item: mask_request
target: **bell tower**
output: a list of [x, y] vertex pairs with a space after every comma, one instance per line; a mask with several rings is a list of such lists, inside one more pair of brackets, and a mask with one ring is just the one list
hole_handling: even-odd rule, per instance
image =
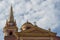
[[15, 19], [14, 21], [13, 11], [13, 7], [11, 5], [10, 11], [10, 15], [8, 20], [6, 20], [6, 24], [3, 30], [4, 34], [4, 38], [6, 36], [10, 36], [14, 35], [15, 32], [18, 32], [18, 28], [17, 27]]

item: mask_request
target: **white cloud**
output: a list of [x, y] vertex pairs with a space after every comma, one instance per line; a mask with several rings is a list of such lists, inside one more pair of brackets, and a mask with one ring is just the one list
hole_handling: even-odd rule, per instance
[[[15, 15], [15, 19], [18, 19], [19, 24], [21, 24], [22, 22], [21, 23], [19, 21], [26, 21], [27, 19], [34, 22], [34, 21], [37, 21], [38, 24], [40, 27], [47, 28], [48, 27], [48, 25], [50, 26], [50, 24], [54, 24], [55, 23], [57, 24], [57, 21], [56, 21], [57, 19], [55, 18], [55, 15], [53, 10], [54, 10], [54, 3], [53, 0], [30, 0], [30, 1], [26, 2], [27, 0], [24, 1], [24, 0], [18, 0], [16, 1], [16, 0], [6, 0], [6, 1], [3, 1], [0, 3], [1, 4], [1, 7], [0, 7], [1, 8], [1, 7], [4, 7], [3, 9], [4, 9], [4, 12], [2, 12], [3, 15], [2, 15], [2, 17], [0, 17], [0, 19], [2, 19], [2, 17], [5, 17], [3, 13], [5, 13], [6, 14], [10, 12], [5, 11], [7, 9], [9, 10], [9, 7], [12, 2], [12, 4], [14, 8], [14, 15]], [[7, 6], [8, 8], [6, 8], [6, 5], [9, 5]], [[51, 27], [51, 28], [54, 28], [54, 27]], [[53, 22], [54, 19], [55, 21]], [[3, 6], [2, 4], [4, 4]], [[20, 17], [19, 19], [18, 17]], [[6, 3], [6, 2], [8, 2]], [[40, 3], [40, 2], [42, 2]], [[33, 18], [31, 19], [31, 18]], [[49, 21], [47, 22], [47, 21]], [[50, 22], [52, 22], [50, 23]], [[41, 23], [39, 24], [39, 23]], [[7, 4], [8, 3], [8, 4]], [[39, 4], [38, 3], [39, 3]], [[3, 11], [3, 10], [2, 10]], [[48, 23], [48, 24], [47, 23]], [[52, 25], [51, 25], [52, 26]], [[57, 26], [56, 27], [57, 27]]]

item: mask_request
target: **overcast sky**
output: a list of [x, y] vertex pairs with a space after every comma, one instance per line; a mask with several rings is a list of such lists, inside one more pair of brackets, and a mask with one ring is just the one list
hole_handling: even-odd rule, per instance
[[10, 8], [12, 3], [14, 14], [14, 18], [16, 19], [17, 25], [19, 28], [24, 24], [22, 23], [25, 23], [28, 19], [29, 21], [30, 22], [34, 24], [34, 22], [36, 22], [39, 28], [40, 27], [46, 29], [51, 28], [51, 31], [56, 32], [59, 37], [60, 33], [60, 0], [0, 0], [0, 40], [3, 40], [4, 39], [3, 34], [3, 28], [5, 25], [6, 20], [9, 18]]

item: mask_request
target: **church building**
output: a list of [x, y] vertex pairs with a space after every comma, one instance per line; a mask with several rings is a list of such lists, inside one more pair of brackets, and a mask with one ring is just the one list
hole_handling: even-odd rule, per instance
[[57, 35], [57, 33], [52, 32], [51, 29], [46, 30], [39, 27], [35, 24], [36, 25], [34, 25], [28, 21], [23, 24], [20, 29], [22, 31], [18, 32], [18, 28], [16, 22], [15, 18], [14, 20], [13, 9], [11, 5], [10, 11], [10, 15], [8, 20], [6, 20], [6, 23], [3, 29], [4, 36], [4, 40], [60, 40], [60, 37], [55, 35]]

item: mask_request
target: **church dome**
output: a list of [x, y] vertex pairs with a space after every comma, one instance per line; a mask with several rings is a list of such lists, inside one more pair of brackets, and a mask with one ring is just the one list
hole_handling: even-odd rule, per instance
[[27, 30], [33, 27], [33, 24], [27, 21], [27, 22], [22, 25], [21, 30]]

